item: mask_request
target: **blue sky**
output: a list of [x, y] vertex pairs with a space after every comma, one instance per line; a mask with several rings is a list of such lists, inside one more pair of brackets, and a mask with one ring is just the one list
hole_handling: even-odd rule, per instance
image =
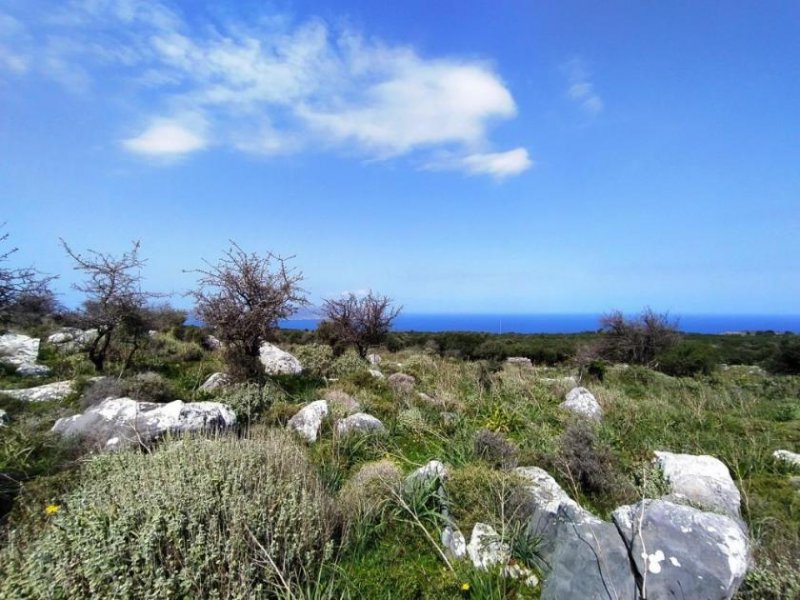
[[184, 272], [220, 255], [231, 238], [246, 249], [294, 255], [312, 299], [371, 288], [396, 298], [410, 312], [594, 312], [650, 306], [675, 313], [797, 313], [800, 287], [800, 4], [793, 2], [429, 2], [218, 2], [201, 9], [199, 2], [111, 0], [0, 0], [0, 215], [19, 250], [14, 259], [62, 276], [57, 286], [69, 303], [74, 275], [57, 242], [60, 236], [76, 247], [121, 253], [132, 239], [141, 239], [149, 288], [185, 292], [195, 279]]

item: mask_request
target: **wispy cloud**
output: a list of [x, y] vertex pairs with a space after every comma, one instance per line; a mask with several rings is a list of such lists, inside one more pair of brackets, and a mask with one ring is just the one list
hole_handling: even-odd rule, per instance
[[593, 84], [589, 81], [589, 77], [585, 67], [583, 61], [577, 58], [573, 58], [562, 66], [568, 80], [567, 97], [578, 105], [587, 113], [594, 116], [602, 112], [604, 108], [604, 104], [602, 100], [595, 90]]
[[527, 150], [522, 147], [503, 152], [476, 153], [463, 156], [452, 156], [440, 157], [427, 163], [425, 167], [430, 170], [459, 170], [475, 175], [488, 175], [498, 180], [518, 175], [534, 166]]
[[266, 12], [258, 19], [220, 22], [193, 15], [190, 21], [163, 3], [128, 0], [75, 0], [32, 24], [19, 15], [10, 16], [29, 40], [13, 58], [7, 58], [0, 46], [0, 65], [13, 62], [18, 73], [31, 69], [80, 93], [96, 86], [123, 88], [140, 107], [137, 121], [147, 123], [139, 129], [132, 125], [120, 145], [132, 153], [162, 157], [187, 155], [214, 146], [227, 146], [243, 152], [271, 155], [299, 152], [307, 148], [341, 150], [373, 160], [412, 155], [416, 163], [430, 162], [430, 155], [444, 152], [455, 157], [453, 164], [464, 172], [504, 177], [519, 174], [531, 165], [525, 148], [496, 152], [488, 137], [494, 122], [515, 117], [517, 108], [511, 93], [491, 64], [473, 59], [424, 57], [412, 47], [390, 45], [347, 29], [334, 28], [318, 18], [293, 25]]

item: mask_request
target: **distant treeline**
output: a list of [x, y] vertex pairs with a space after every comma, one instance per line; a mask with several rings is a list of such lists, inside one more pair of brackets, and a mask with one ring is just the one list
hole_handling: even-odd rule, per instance
[[[536, 364], [555, 365], [575, 360], [580, 348], [599, 343], [603, 333], [555, 334], [498, 334], [475, 332], [400, 332], [389, 334], [386, 340], [387, 350], [394, 351], [411, 348], [420, 349], [443, 356], [449, 356], [472, 360], [504, 360], [511, 356], [526, 357]], [[688, 350], [714, 364], [743, 365], [759, 365], [776, 372], [795, 372], [800, 366], [800, 336], [790, 333], [778, 334], [768, 331], [743, 334], [683, 334], [679, 347]], [[279, 332], [280, 341], [295, 344], [318, 342], [315, 330], [296, 330], [284, 329]]]

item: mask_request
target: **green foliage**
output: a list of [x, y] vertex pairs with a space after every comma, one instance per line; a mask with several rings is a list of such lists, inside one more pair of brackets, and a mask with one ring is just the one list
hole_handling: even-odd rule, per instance
[[369, 376], [367, 372], [369, 365], [365, 360], [360, 357], [358, 353], [352, 350], [348, 350], [336, 359], [330, 367], [330, 375], [337, 378], [345, 378], [355, 376], [361, 374], [365, 374]]
[[768, 362], [768, 367], [772, 372], [784, 374], [800, 374], [800, 336], [791, 336], [782, 339], [778, 348], [774, 355]]
[[218, 401], [231, 407], [241, 424], [248, 424], [260, 422], [265, 414], [274, 403], [282, 401], [285, 397], [285, 393], [274, 383], [268, 382], [262, 386], [256, 383], [245, 383], [227, 386]]
[[0, 563], [0, 596], [26, 598], [77, 598], [81, 597], [138, 598], [189, 597], [220, 598], [267, 598], [281, 586], [280, 581], [294, 582], [317, 570], [336, 524], [333, 507], [300, 448], [283, 432], [272, 432], [255, 439], [188, 439], [164, 445], [151, 454], [122, 453], [95, 458], [82, 469], [79, 487], [64, 498], [50, 524], [34, 539], [24, 539], [12, 532]]
[[334, 357], [332, 348], [328, 345], [322, 344], [308, 344], [300, 346], [295, 349], [294, 354], [302, 365], [305, 372], [314, 377], [323, 377], [328, 376], [334, 362]]
[[698, 342], [684, 341], [657, 356], [658, 369], [668, 375], [680, 377], [688, 377], [700, 374], [708, 375], [714, 370], [717, 364], [716, 352], [712, 347]]

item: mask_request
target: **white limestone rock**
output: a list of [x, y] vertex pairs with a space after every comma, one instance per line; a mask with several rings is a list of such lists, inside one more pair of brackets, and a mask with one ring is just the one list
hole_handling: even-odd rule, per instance
[[390, 388], [397, 393], [402, 394], [408, 394], [412, 392], [416, 383], [416, 379], [410, 375], [402, 373], [394, 373], [388, 377], [387, 381]]
[[366, 413], [356, 413], [337, 421], [335, 427], [338, 435], [347, 435], [355, 433], [366, 434], [374, 433], [378, 434], [387, 432], [382, 422], [375, 417]]
[[6, 390], [0, 390], [0, 393], [22, 401], [33, 402], [60, 401], [69, 395], [73, 390], [74, 386], [74, 382], [70, 380], [57, 382], [29, 388]]
[[796, 468], [800, 468], [800, 454], [796, 453], [786, 450], [777, 450], [773, 453], [773, 457], [777, 460], [785, 463]]
[[371, 365], [375, 366], [379, 366], [380, 365], [382, 360], [379, 354], [368, 354], [367, 359], [370, 364]]
[[42, 376], [50, 373], [50, 368], [37, 363], [40, 343], [39, 339], [20, 334], [9, 333], [0, 336], [0, 363], [16, 368], [16, 373], [23, 376]]
[[448, 525], [444, 527], [441, 536], [442, 547], [444, 548], [449, 556], [455, 559], [460, 560], [466, 557], [467, 553], [466, 541], [463, 535], [459, 530]]
[[262, 364], [267, 375], [292, 374], [298, 374], [302, 372], [302, 366], [298, 359], [291, 354], [265, 341], [261, 346], [259, 359]]
[[384, 376], [382, 372], [376, 369], [368, 369], [368, 372], [373, 378], [378, 379], [384, 379]]
[[0, 427], [2, 427], [6, 426], [10, 419], [6, 411], [2, 409], [0, 409]]
[[603, 416], [603, 411], [596, 399], [590, 391], [583, 387], [576, 387], [569, 391], [566, 395], [565, 401], [560, 404], [561, 408], [568, 410], [582, 417], [595, 420], [600, 420]]
[[220, 372], [215, 372], [207, 378], [205, 382], [200, 386], [199, 390], [206, 392], [212, 392], [222, 388], [230, 384], [231, 383], [230, 378], [227, 374]]
[[127, 446], [149, 443], [169, 432], [176, 433], [223, 429], [235, 425], [237, 418], [229, 406], [216, 402], [194, 402], [188, 403], [178, 400], [164, 404], [142, 402], [129, 398], [109, 398], [82, 413], [56, 421], [52, 431], [66, 437], [76, 436], [93, 441], [104, 450], [112, 450]]
[[466, 547], [467, 553], [475, 568], [486, 570], [496, 565], [506, 565], [510, 558], [510, 550], [507, 544], [501, 541], [499, 535], [494, 528], [489, 525], [482, 523], [475, 523], [471, 536], [470, 542]]
[[706, 455], [677, 454], [665, 451], [655, 451], [656, 461], [662, 471], [670, 491], [669, 499], [679, 503], [688, 503], [709, 511], [721, 513], [734, 519], [743, 526], [743, 522], [740, 511], [741, 495], [730, 475], [728, 468], [719, 459]]
[[316, 442], [323, 420], [328, 414], [329, 410], [327, 401], [323, 400], [318, 400], [308, 404], [297, 412], [287, 423], [287, 428], [296, 432], [308, 442], [312, 443]]

